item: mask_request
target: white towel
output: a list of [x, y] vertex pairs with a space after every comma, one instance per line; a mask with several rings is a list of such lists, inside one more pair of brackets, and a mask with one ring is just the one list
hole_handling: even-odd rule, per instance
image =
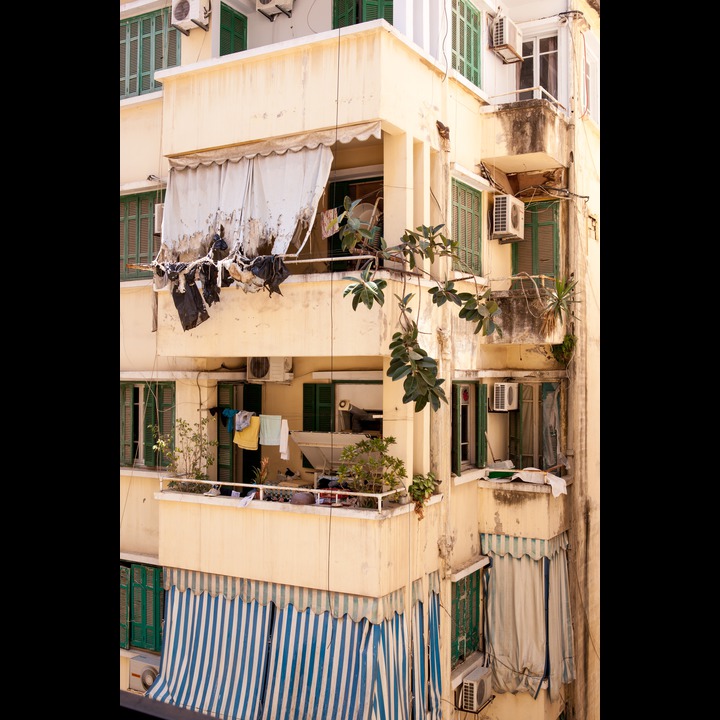
[[261, 445], [280, 445], [282, 416], [278, 415], [268, 415], [260, 414], [260, 430], [259, 441]]
[[289, 450], [288, 446], [289, 434], [289, 428], [288, 421], [284, 418], [281, 422], [280, 441], [279, 445], [280, 455], [281, 460], [289, 460]]

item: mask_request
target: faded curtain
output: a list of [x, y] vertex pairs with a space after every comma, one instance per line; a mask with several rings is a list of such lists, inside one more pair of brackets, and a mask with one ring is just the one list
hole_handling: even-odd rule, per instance
[[548, 541], [491, 534], [481, 534], [481, 551], [491, 557], [492, 565], [484, 576], [486, 602], [485, 635], [488, 653], [491, 659], [494, 692], [529, 692], [537, 696], [542, 681], [547, 678], [551, 700], [559, 699], [562, 684], [570, 683], [575, 677], [567, 559], [568, 537], [566, 531]]
[[404, 587], [383, 598], [367, 598], [164, 567], [163, 574], [167, 600], [160, 671], [147, 695], [157, 700], [230, 720], [387, 720], [440, 719], [439, 584], [437, 571], [413, 584], [410, 634], [407, 625]]

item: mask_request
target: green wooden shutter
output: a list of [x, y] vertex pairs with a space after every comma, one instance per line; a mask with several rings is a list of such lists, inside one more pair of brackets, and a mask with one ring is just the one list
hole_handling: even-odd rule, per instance
[[393, 20], [393, 5], [392, 0], [365, 0], [362, 3], [362, 22], [383, 18], [392, 25]]
[[334, 399], [335, 391], [334, 384], [330, 383], [321, 384], [307, 383], [303, 385], [303, 431], [334, 432]]
[[230, 7], [223, 3], [221, 5], [220, 22], [220, 56], [223, 56], [248, 49], [247, 48], [247, 18]]
[[453, 229], [453, 239], [458, 241], [457, 255], [460, 261], [454, 261], [454, 269], [464, 272], [472, 271], [477, 275], [481, 275], [481, 269], [482, 219], [481, 215], [482, 205], [482, 193], [454, 179], [452, 185], [452, 193], [453, 215], [452, 221]]
[[162, 568], [133, 564], [131, 570], [130, 590], [131, 596], [131, 637], [130, 644], [135, 647], [153, 650], [160, 650], [162, 641], [162, 611], [164, 603], [164, 591], [162, 585]]
[[143, 427], [145, 465], [149, 467], [166, 467], [169, 463], [167, 459], [153, 449], [155, 438], [149, 426], [158, 425], [160, 435], [169, 435], [174, 441], [174, 427], [175, 423], [174, 408], [174, 383], [168, 382], [166, 383], [145, 383], [144, 388], [144, 429]]
[[468, 657], [476, 650], [480, 650], [480, 636], [481, 598], [480, 591], [481, 571], [479, 570], [452, 584], [451, 652], [451, 669]]
[[[263, 385], [255, 383], [246, 383], [243, 387], [243, 405], [242, 410], [254, 412], [258, 416], [263, 413], [262, 406], [262, 395]], [[243, 449], [243, 467], [242, 474], [243, 478], [242, 482], [248, 483], [253, 482], [254, 468], [260, 468], [262, 450], [259, 444], [257, 450], [251, 450]]]
[[[559, 201], [526, 203], [524, 218], [525, 217], [524, 240], [513, 243], [512, 254], [513, 274], [525, 272], [532, 276], [542, 274], [558, 278], [559, 268]], [[528, 278], [513, 281], [513, 289], [525, 288], [534, 291], [533, 283]], [[550, 280], [537, 281], [540, 286], [550, 286]]]
[[[522, 409], [524, 400], [525, 390], [523, 384], [518, 384], [518, 395], [519, 401], [518, 406], [518, 410], [509, 412], [509, 459], [512, 461], [515, 468], [521, 468], [524, 466], [523, 461], [523, 413]], [[527, 388], [532, 397], [532, 387]]]
[[134, 458], [134, 396], [135, 386], [131, 383], [120, 383], [120, 401], [121, 411], [120, 434], [120, 466], [132, 466]]
[[120, 21], [120, 98], [161, 90], [162, 86], [154, 77], [157, 70], [179, 66], [180, 50], [180, 34], [169, 22], [171, 8], [167, 7], [155, 12]]
[[149, 263], [154, 260], [159, 250], [160, 238], [154, 236], [154, 205], [164, 201], [164, 191], [157, 193], [146, 193], [120, 197], [119, 233], [120, 247], [120, 280], [152, 277], [151, 271], [133, 269], [127, 267], [127, 263]]
[[458, 478], [462, 472], [462, 453], [461, 449], [462, 435], [461, 387], [458, 383], [452, 383], [452, 414], [451, 445], [451, 470]]
[[356, 13], [356, 4], [355, 0], [334, 0], [333, 5], [333, 29], [350, 26], [356, 24], [357, 20]]
[[138, 91], [138, 43], [140, 23], [137, 17], [120, 24], [120, 98], [136, 95]]
[[[303, 431], [334, 432], [335, 428], [335, 387], [333, 383], [325, 384], [304, 383], [303, 388]], [[302, 467], [307, 468], [314, 468], [303, 454], [303, 460]]]
[[482, 15], [474, 6], [465, 0], [452, 0], [452, 36], [451, 57], [452, 67], [464, 77], [475, 85], [481, 88]]
[[130, 581], [130, 568], [122, 566], [120, 566], [120, 647], [125, 649], [129, 648], [130, 633], [129, 629]]
[[223, 408], [234, 408], [235, 384], [227, 383], [218, 383], [217, 388], [218, 419], [217, 426], [217, 438], [218, 443], [217, 452], [217, 480], [223, 482], [234, 482], [234, 451], [233, 434], [228, 431], [227, 426], [220, 421]]
[[479, 382], [476, 386], [476, 410], [475, 408], [477, 436], [476, 437], [476, 466], [482, 468], [487, 466], [487, 439], [485, 434], [487, 430], [487, 385]]

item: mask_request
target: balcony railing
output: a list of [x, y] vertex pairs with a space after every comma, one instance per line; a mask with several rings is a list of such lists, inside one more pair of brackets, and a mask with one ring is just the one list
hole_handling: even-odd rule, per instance
[[[402, 498], [408, 498], [407, 494], [403, 489], [387, 491], [381, 493], [363, 492], [356, 492], [339, 488], [328, 488], [294, 487], [286, 485], [278, 485], [202, 480], [172, 476], [160, 476], [160, 492], [178, 492], [188, 495], [197, 494], [199, 498], [205, 495], [185, 492], [181, 489], [178, 490], [165, 486], [171, 482], [180, 484], [184, 483], [202, 484], [207, 485], [209, 490], [213, 487], [222, 486], [229, 487], [239, 493], [244, 488], [256, 491], [256, 495], [253, 500], [263, 501], [274, 500], [281, 502], [289, 502], [294, 493], [312, 493], [315, 497], [315, 506], [330, 505], [334, 507], [357, 508], [368, 509], [360, 505], [360, 500], [371, 500], [377, 504], [377, 512], [383, 512], [383, 501], [396, 500], [402, 502]], [[241, 499], [243, 496], [215, 496], [231, 499]]]

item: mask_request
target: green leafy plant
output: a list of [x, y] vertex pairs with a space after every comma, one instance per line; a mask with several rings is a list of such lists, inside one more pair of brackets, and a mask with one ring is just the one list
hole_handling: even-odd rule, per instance
[[[354, 492], [367, 493], [379, 493], [397, 489], [396, 498], [405, 490], [405, 480], [407, 473], [403, 460], [389, 453], [387, 448], [396, 443], [396, 438], [388, 436], [383, 438], [379, 437], [370, 437], [342, 449], [340, 456], [340, 463], [337, 474], [339, 483], [344, 487]], [[375, 501], [371, 499], [366, 504], [361, 500], [360, 504], [370, 506]]]
[[569, 363], [572, 358], [577, 341], [577, 337], [572, 334], [566, 334], [561, 344], [553, 344], [551, 347], [552, 354], [556, 361], [560, 362], [566, 365]]
[[435, 476], [431, 471], [424, 475], [416, 473], [413, 477], [413, 481], [408, 488], [408, 493], [415, 504], [414, 510], [421, 521], [424, 516], [424, 507], [427, 500], [436, 492], [437, 480]]
[[561, 325], [570, 317], [575, 317], [574, 313], [572, 309], [572, 305], [578, 302], [575, 298], [575, 292], [577, 283], [572, 274], [566, 279], [555, 279], [554, 287], [550, 288], [543, 312], [542, 327], [542, 331], [547, 335], [551, 335], [554, 331], [557, 325]]
[[168, 485], [169, 488], [181, 489], [187, 492], [203, 492], [208, 489], [208, 485], [204, 483], [195, 483], [191, 480], [208, 480], [208, 468], [215, 462], [214, 448], [218, 445], [218, 441], [209, 441], [206, 427], [210, 421], [207, 417], [191, 426], [185, 419], [177, 419], [175, 426], [174, 438], [169, 434], [160, 435], [158, 425], [148, 426], [156, 440], [152, 448], [161, 454], [168, 462], [168, 471], [179, 478], [186, 478], [190, 480], [172, 480]]
[[[387, 285], [386, 280], [374, 280], [380, 258], [408, 263], [408, 268], [432, 279], [436, 285], [428, 290], [432, 303], [438, 307], [450, 302], [460, 307], [459, 317], [476, 325], [474, 332], [489, 336], [496, 331], [502, 337], [502, 331], [494, 322], [501, 312], [498, 304], [492, 299], [489, 288], [483, 291], [478, 287], [475, 275], [471, 272], [466, 279], [471, 279], [475, 285], [475, 292], [456, 292], [453, 279], [442, 281], [423, 269], [421, 261], [427, 259], [432, 263], [439, 257], [451, 258], [455, 265], [471, 271], [457, 254], [458, 243], [441, 234], [442, 225], [434, 227], [421, 226], [415, 231], [406, 230], [399, 245], [388, 248], [382, 238], [379, 250], [375, 250], [368, 242], [378, 228], [365, 229], [352, 219], [352, 210], [359, 201], [351, 202], [346, 196], [344, 204], [345, 210], [337, 219], [348, 218], [341, 232], [343, 249], [352, 250], [361, 244], [365, 253], [375, 252], [376, 258], [365, 263], [359, 277], [345, 276], [351, 283], [344, 289], [343, 297], [351, 295], [353, 311], [362, 303], [370, 310], [376, 302], [383, 307], [385, 299], [383, 291]], [[422, 349], [419, 340], [419, 328], [413, 318], [410, 303], [415, 294], [395, 295], [399, 303], [401, 330], [393, 335], [390, 347], [392, 360], [386, 374], [395, 381], [403, 379], [405, 392], [402, 403], [415, 402], [415, 412], [419, 412], [429, 403], [434, 411], [438, 411], [441, 402], [449, 402], [443, 388], [444, 378], [438, 378], [437, 361]]]

